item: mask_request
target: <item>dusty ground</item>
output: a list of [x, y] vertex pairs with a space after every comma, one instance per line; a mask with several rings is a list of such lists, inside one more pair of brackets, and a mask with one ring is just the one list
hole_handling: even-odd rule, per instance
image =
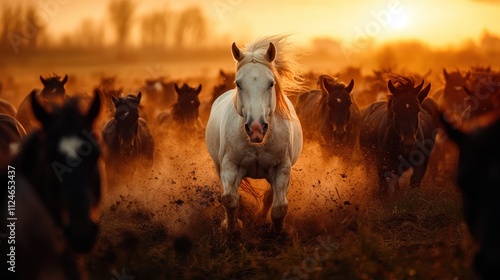
[[[255, 216], [262, 205], [248, 194], [242, 193], [241, 216], [246, 228], [241, 238], [226, 240], [219, 227], [225, 212], [220, 202], [221, 186], [201, 137], [182, 141], [169, 134], [157, 138], [157, 158], [154, 168], [136, 175], [133, 181], [122, 183], [109, 182], [106, 198], [102, 208], [100, 239], [93, 253], [86, 258], [91, 279], [108, 279], [117, 272], [135, 276], [139, 279], [280, 279], [473, 279], [470, 265], [473, 246], [461, 216], [461, 204], [460, 197], [448, 176], [427, 176], [422, 188], [414, 191], [407, 188], [387, 199], [380, 200], [376, 194], [375, 180], [358, 158], [347, 164], [337, 159], [324, 161], [315, 144], [307, 144], [300, 159], [293, 168], [289, 199], [289, 209], [284, 236], [274, 236], [268, 231], [269, 222], [259, 221]], [[253, 179], [252, 183], [261, 194], [268, 185]]]

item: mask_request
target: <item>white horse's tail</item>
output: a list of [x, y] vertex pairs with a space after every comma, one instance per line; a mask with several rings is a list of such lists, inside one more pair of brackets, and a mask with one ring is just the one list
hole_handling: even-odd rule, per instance
[[244, 178], [240, 184], [241, 189], [251, 195], [258, 201], [260, 200], [260, 197], [258, 193], [253, 187], [248, 180], [249, 179]]

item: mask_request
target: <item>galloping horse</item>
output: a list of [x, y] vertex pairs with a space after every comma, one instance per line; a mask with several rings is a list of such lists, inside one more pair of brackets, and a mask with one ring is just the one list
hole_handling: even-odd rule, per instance
[[500, 119], [486, 127], [469, 133], [465, 133], [454, 127], [443, 116], [442, 120], [447, 134], [451, 140], [457, 144], [459, 151], [458, 169], [456, 181], [462, 193], [464, 217], [471, 234], [479, 246], [474, 262], [474, 268], [482, 279], [497, 279], [500, 262], [498, 255], [500, 248], [500, 222], [498, 197], [500, 197], [500, 150], [497, 145], [500, 141]]
[[128, 95], [124, 97], [112, 98], [115, 108], [114, 116], [105, 126], [102, 132], [102, 139], [106, 148], [105, 159], [108, 176], [110, 171], [122, 175], [126, 175], [120, 172], [131, 165], [134, 171], [137, 164], [148, 169], [153, 164], [154, 141], [150, 131], [145, 120], [139, 117], [139, 106], [142, 95], [140, 91], [137, 96], [132, 95]]
[[100, 150], [92, 130], [92, 125], [100, 110], [100, 97], [96, 94], [87, 114], [80, 113], [77, 99], [69, 99], [63, 107], [54, 107], [52, 112], [48, 112], [36, 98], [36, 90], [30, 94], [30, 101], [35, 116], [42, 126], [31, 133], [24, 141], [19, 152], [9, 164], [15, 168], [16, 182], [16, 208], [19, 218], [17, 226], [19, 243], [16, 254], [20, 269], [16, 270], [20, 279], [61, 279], [63, 272], [66, 279], [79, 279], [79, 273], [74, 259], [76, 254], [87, 253], [91, 250], [96, 240], [98, 231], [94, 218], [101, 196], [101, 179], [99, 169]]
[[470, 70], [463, 75], [458, 71], [449, 72], [445, 69], [443, 69], [443, 76], [445, 80], [445, 86], [437, 91], [432, 95], [436, 100], [440, 107], [444, 110], [449, 114], [452, 114], [457, 117], [461, 116], [466, 107], [466, 100], [467, 96], [465, 92], [463, 87], [467, 85], [470, 77]]
[[171, 112], [163, 112], [158, 117], [158, 122], [169, 126], [172, 125], [177, 128], [181, 128], [185, 132], [184, 134], [196, 133], [198, 131], [202, 130], [203, 126], [201, 119], [199, 117], [199, 110], [200, 104], [199, 95], [202, 89], [201, 83], [197, 88], [191, 87], [185, 83], [180, 88], [177, 84], [173, 85], [178, 96], [177, 101], [172, 107]]
[[[66, 96], [66, 91], [64, 87], [68, 80], [67, 74], [61, 81], [61, 76], [55, 75], [48, 78], [44, 78], [40, 75], [40, 80], [45, 87], [41, 90], [36, 90], [36, 97], [39, 98], [39, 101], [46, 110], [49, 110], [52, 105], [60, 106], [64, 103]], [[27, 95], [20, 105], [17, 112], [16, 118], [23, 126], [28, 133], [39, 126], [38, 122], [33, 114], [33, 110], [31, 106], [30, 97], [31, 96]]]
[[398, 178], [411, 167], [413, 171], [410, 182], [411, 187], [419, 187], [426, 170], [429, 158], [434, 146], [436, 125], [433, 116], [437, 107], [431, 99], [426, 99], [430, 89], [430, 83], [423, 89], [424, 80], [414, 88], [414, 79], [404, 76], [394, 76], [396, 86], [389, 80], [388, 87], [392, 95], [388, 96], [388, 101], [376, 102], [365, 109], [362, 116], [360, 138], [361, 149], [368, 160], [374, 160], [377, 167], [379, 184], [383, 195], [389, 190], [388, 180], [394, 180], [395, 188], [399, 189]]
[[244, 178], [266, 179], [271, 185], [265, 194], [262, 216], [266, 217], [270, 209], [273, 229], [277, 233], [282, 231], [284, 219], [287, 213], [288, 202], [286, 197], [290, 183], [291, 167], [297, 160], [301, 152], [303, 139], [301, 126], [291, 102], [286, 96], [286, 92], [302, 90], [299, 81], [299, 69], [287, 47], [286, 36], [270, 36], [258, 40], [248, 45], [244, 50], [240, 50], [234, 42], [232, 46], [232, 54], [236, 62], [236, 87], [220, 96], [213, 104], [206, 129], [206, 144], [223, 186], [222, 202], [226, 211], [226, 216], [222, 223], [223, 232], [232, 234], [242, 230], [242, 224], [235, 214], [239, 204], [238, 189], [240, 185], [248, 187], [248, 182]]
[[360, 111], [351, 94], [354, 86], [354, 79], [348, 85], [326, 75], [320, 77], [322, 90], [315, 90], [304, 93], [299, 98], [296, 108], [299, 118], [303, 127], [307, 127], [309, 129], [304, 131], [305, 135], [320, 142], [324, 155], [329, 156], [334, 155], [338, 155], [344, 158], [349, 157], [354, 147], [353, 143], [357, 141], [361, 116]]

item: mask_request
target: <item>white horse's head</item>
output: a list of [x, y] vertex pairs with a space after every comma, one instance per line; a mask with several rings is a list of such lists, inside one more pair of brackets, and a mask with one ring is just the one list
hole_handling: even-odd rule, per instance
[[275, 76], [272, 64], [276, 56], [276, 48], [274, 44], [270, 42], [266, 52], [260, 52], [244, 53], [237, 47], [235, 43], [232, 44], [232, 52], [233, 56], [238, 62], [238, 67], [235, 79], [237, 90], [235, 98], [235, 106], [238, 113], [245, 121], [245, 130], [249, 138], [252, 143], [262, 143], [268, 130], [270, 116], [275, 112], [277, 101]]

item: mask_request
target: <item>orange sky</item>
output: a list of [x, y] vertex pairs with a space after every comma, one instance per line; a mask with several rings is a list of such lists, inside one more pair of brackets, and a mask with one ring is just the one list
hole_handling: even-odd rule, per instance
[[[275, 0], [271, 1], [259, 0], [186, 0], [182, 1], [152, 0], [135, 0], [139, 8], [137, 14], [164, 7], [175, 10], [194, 5], [201, 6], [209, 19], [211, 31], [235, 41], [250, 40], [258, 36], [279, 33], [293, 33], [298, 41], [306, 42], [310, 37], [325, 36], [332, 36], [343, 40], [345, 44], [358, 44], [369, 35], [377, 43], [398, 39], [418, 39], [434, 46], [456, 45], [469, 38], [476, 40], [486, 28], [495, 34], [500, 34], [500, 0], [385, 0], [381, 1], [365, 0], [314, 0]], [[85, 18], [92, 18], [106, 24], [107, 0], [22, 0], [18, 2], [42, 3], [49, 2], [61, 2], [58, 10], [49, 18], [48, 29], [57, 33], [71, 32]]]

